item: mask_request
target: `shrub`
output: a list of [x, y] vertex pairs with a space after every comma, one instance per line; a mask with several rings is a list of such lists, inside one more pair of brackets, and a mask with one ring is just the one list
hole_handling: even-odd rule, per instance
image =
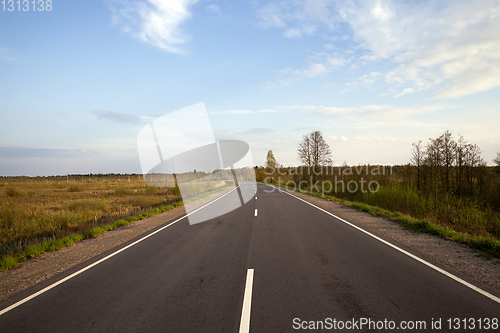
[[133, 194], [134, 193], [130, 190], [126, 188], [122, 187], [118, 187], [114, 189], [114, 195], [120, 196], [129, 195]]
[[16, 197], [21, 195], [21, 192], [15, 188], [9, 187], [6, 190], [6, 195], [10, 197]]
[[107, 205], [104, 201], [100, 200], [81, 200], [77, 201], [73, 201], [68, 205], [68, 209], [72, 211], [99, 211], [99, 210], [103, 211], [107, 209]]
[[76, 185], [73, 185], [68, 188], [68, 192], [81, 192], [82, 190], [80, 186]]

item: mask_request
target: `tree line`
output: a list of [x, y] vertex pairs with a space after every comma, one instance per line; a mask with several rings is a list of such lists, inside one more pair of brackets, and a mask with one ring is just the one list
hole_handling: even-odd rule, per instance
[[[488, 167], [482, 155], [479, 145], [466, 141], [462, 135], [455, 139], [450, 131], [446, 131], [436, 138], [430, 138], [426, 144], [420, 140], [412, 144], [410, 162], [406, 165], [390, 166], [392, 172], [374, 177], [372, 171], [364, 180], [376, 179], [382, 185], [397, 184], [414, 188], [420, 195], [433, 198], [435, 208], [443, 196], [450, 196], [470, 199], [500, 211], [500, 151], [493, 161], [497, 167]], [[258, 180], [263, 180], [270, 175], [270, 182], [282, 182], [293, 181], [297, 183], [305, 179], [312, 179], [313, 185], [318, 180], [334, 180], [333, 175], [338, 175], [338, 179], [346, 181], [360, 179], [359, 175], [349, 175], [342, 171], [349, 167], [345, 164], [340, 167], [332, 167], [332, 154], [329, 146], [320, 131], [314, 131], [305, 135], [297, 148], [297, 156], [301, 163], [300, 172], [294, 167], [281, 168], [281, 172], [277, 172], [280, 166], [271, 150], [268, 151], [265, 168], [261, 170], [256, 169]], [[351, 200], [356, 200], [358, 196], [352, 193], [337, 193], [337, 195], [346, 197]], [[366, 166], [366, 170], [372, 170], [380, 166]]]
[[498, 179], [500, 168], [500, 152], [494, 160], [496, 166], [495, 170], [489, 167], [481, 155], [481, 150], [477, 144], [469, 143], [461, 135], [455, 140], [450, 131], [446, 131], [438, 137], [429, 139], [425, 146], [421, 140], [414, 143], [411, 155], [409, 172], [413, 175], [412, 183], [421, 193], [426, 195], [433, 194], [436, 204], [441, 195], [451, 195], [461, 197], [475, 198], [484, 203], [488, 203], [498, 210], [500, 206]]

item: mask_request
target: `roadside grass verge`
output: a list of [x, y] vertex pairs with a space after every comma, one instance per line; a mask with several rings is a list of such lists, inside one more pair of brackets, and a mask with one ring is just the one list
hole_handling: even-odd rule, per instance
[[[468, 245], [475, 249], [483, 251], [490, 255], [500, 259], [500, 240], [490, 236], [480, 235], [474, 235], [464, 232], [457, 231], [450, 227], [437, 224], [426, 219], [416, 218], [403, 214], [400, 212], [395, 212], [375, 206], [360, 202], [355, 202], [341, 199], [331, 195], [323, 195], [319, 193], [298, 189], [296, 191], [332, 201], [378, 216], [397, 222], [402, 225], [404, 229], [416, 232], [421, 232], [441, 237], [441, 238]], [[281, 187], [293, 189], [284, 185], [272, 184]]]

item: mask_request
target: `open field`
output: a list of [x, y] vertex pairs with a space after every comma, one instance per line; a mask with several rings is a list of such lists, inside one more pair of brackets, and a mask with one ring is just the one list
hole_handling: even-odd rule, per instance
[[142, 213], [153, 207], [168, 205], [181, 200], [178, 188], [157, 188], [146, 185], [143, 180], [142, 176], [133, 175], [131, 176], [82, 176], [33, 178], [21, 177], [13, 177], [0, 179], [0, 257], [21, 252], [31, 246], [50, 241], [59, 240], [74, 234], [84, 234], [96, 227], [107, 225], [121, 219]]

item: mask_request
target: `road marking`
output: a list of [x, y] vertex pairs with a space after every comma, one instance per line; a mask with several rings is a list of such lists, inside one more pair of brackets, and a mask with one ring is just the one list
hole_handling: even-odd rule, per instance
[[456, 281], [485, 296], [498, 303], [500, 303], [500, 298], [483, 290], [480, 288], [440, 268], [432, 264], [417, 256], [412, 254], [385, 240], [355, 225], [315, 205], [286, 191], [276, 188], [281, 192], [289, 195], [314, 207], [333, 217], [362, 232], [376, 239], [398, 251], [435, 270]]
[[250, 328], [250, 324], [251, 302], [252, 295], [253, 281], [254, 269], [248, 269], [247, 274], [245, 289], [241, 318], [240, 325], [239, 333], [248, 333]]
[[255, 211], [255, 215], [253, 216], [257, 216], [257, 214], [258, 210], [256, 208]]
[[238, 187], [235, 188], [223, 195], [204, 205], [180, 218], [157, 230], [132, 243], [97, 261], [64, 278], [25, 298], [4, 309], [0, 311], [0, 316], [13, 309], [44, 293], [65, 282], [80, 274], [97, 265], [107, 260], [125, 250], [141, 242], [159, 232], [165, 229], [189, 216], [211, 204], [232, 192]]

